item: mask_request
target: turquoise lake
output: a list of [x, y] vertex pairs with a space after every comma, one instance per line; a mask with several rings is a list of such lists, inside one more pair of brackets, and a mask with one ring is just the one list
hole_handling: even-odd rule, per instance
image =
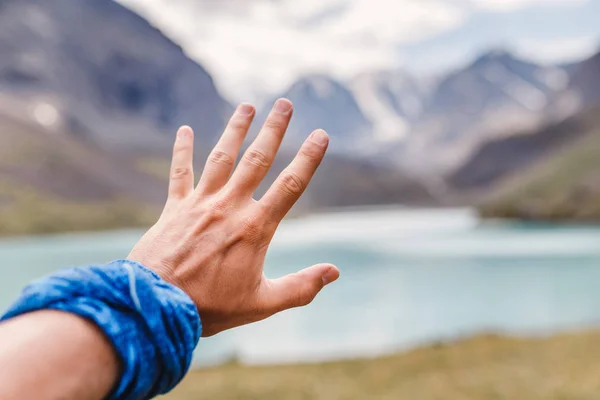
[[[211, 364], [235, 358], [246, 363], [277, 363], [322, 360], [383, 354], [432, 342], [487, 332], [516, 335], [545, 335], [563, 331], [600, 327], [600, 226], [560, 226], [517, 223], [481, 223], [471, 210], [411, 210], [383, 209], [377, 210], [320, 214], [288, 221], [282, 225], [270, 250], [266, 265], [266, 276], [275, 277], [321, 262], [334, 262], [342, 272], [340, 280], [322, 292], [311, 306], [284, 313], [266, 321], [227, 332], [210, 339], [202, 339], [197, 351], [196, 363]], [[124, 257], [143, 232], [139, 231], [112, 232], [6, 239], [0, 240], [1, 277], [0, 282], [0, 309], [4, 309], [28, 281], [63, 267], [104, 262]]]

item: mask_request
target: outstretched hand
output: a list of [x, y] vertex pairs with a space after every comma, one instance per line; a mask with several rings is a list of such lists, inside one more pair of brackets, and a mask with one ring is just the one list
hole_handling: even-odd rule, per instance
[[323, 287], [339, 278], [339, 270], [331, 264], [320, 264], [273, 281], [264, 276], [263, 270], [266, 253], [278, 225], [303, 193], [324, 156], [329, 142], [327, 134], [321, 130], [314, 131], [303, 144], [295, 158], [260, 200], [254, 200], [252, 195], [266, 175], [273, 162], [291, 118], [293, 107], [289, 100], [280, 99], [276, 103], [258, 136], [245, 153], [234, 172], [235, 161], [255, 114], [254, 107], [244, 104], [238, 107], [218, 143], [210, 155], [199, 183], [195, 189], [192, 163], [194, 134], [190, 127], [182, 127], [178, 132], [174, 147], [168, 199], [161, 217], [134, 248], [128, 258], [137, 261], [154, 270], [166, 280], [180, 287], [192, 298], [198, 309], [203, 325], [203, 336], [211, 336], [225, 330], [264, 319], [280, 311], [309, 304]]

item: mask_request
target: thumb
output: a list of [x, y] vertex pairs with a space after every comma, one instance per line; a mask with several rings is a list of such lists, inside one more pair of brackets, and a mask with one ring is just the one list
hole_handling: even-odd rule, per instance
[[281, 278], [269, 281], [269, 289], [267, 293], [267, 302], [269, 307], [277, 312], [310, 304], [323, 287], [338, 279], [340, 274], [338, 269], [334, 265], [328, 264], [319, 264]]

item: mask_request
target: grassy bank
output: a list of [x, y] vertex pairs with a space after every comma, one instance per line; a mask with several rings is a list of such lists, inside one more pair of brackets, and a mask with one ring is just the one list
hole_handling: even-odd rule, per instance
[[563, 335], [545, 339], [512, 339], [493, 336], [483, 336], [450, 344], [431, 346], [402, 354], [370, 360], [359, 360], [321, 364], [263, 367], [247, 367], [235, 364], [191, 372], [177, 390], [164, 398], [168, 400], [233, 399], [291, 400], [301, 399], [332, 400], [337, 399], [478, 400], [518, 399], [529, 400], [590, 400], [600, 398], [600, 332]]

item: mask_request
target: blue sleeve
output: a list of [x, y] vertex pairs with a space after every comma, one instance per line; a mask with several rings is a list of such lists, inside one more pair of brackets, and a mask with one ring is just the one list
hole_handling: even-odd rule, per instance
[[201, 323], [196, 307], [193, 302], [183, 291], [161, 279], [158, 275], [141, 265], [132, 261], [120, 260], [109, 264], [68, 269], [32, 283], [24, 289], [20, 297], [9, 309], [0, 321], [32, 311], [47, 309], [61, 310], [77, 314], [96, 323], [112, 343], [121, 361], [121, 377], [109, 399], [130, 400], [148, 399], [167, 392], [177, 385], [188, 371], [194, 350], [201, 334]]

